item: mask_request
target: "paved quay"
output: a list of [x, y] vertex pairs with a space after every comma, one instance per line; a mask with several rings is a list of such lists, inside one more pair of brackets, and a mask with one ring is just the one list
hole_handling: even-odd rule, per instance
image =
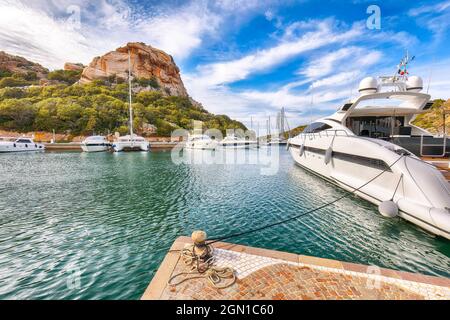
[[232, 267], [235, 271], [237, 280], [232, 286], [222, 289], [214, 288], [206, 278], [197, 278], [185, 281], [175, 286], [168, 284], [169, 278], [181, 272], [189, 272], [190, 268], [186, 266], [180, 256], [179, 250], [193, 243], [189, 237], [180, 237], [173, 244], [141, 299], [146, 300], [160, 299], [165, 300], [179, 299], [196, 300], [214, 300], [218, 299], [233, 300], [253, 300], [257, 299], [270, 300], [303, 300], [322, 299], [345, 300], [349, 299], [380, 300], [390, 299], [401, 300], [422, 300], [426, 299], [441, 300], [450, 300], [450, 279], [430, 276], [332, 260], [221, 242], [214, 244], [214, 265], [218, 267]]

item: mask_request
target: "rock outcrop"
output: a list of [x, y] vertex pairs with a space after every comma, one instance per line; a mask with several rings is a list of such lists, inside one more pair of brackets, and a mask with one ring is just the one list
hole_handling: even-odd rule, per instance
[[38, 79], [45, 78], [49, 71], [45, 68], [39, 64], [30, 61], [22, 57], [9, 54], [0, 50], [0, 71], [7, 71], [13, 73], [26, 74], [29, 72], [35, 72]]
[[76, 63], [66, 62], [64, 65], [64, 70], [71, 71], [77, 71], [82, 70], [86, 67], [84, 65], [80, 63]]
[[129, 43], [125, 46], [119, 48], [100, 57], [96, 57], [83, 71], [80, 81], [80, 83], [88, 83], [99, 78], [103, 80], [114, 78], [127, 79], [128, 75], [128, 52], [130, 52], [132, 77], [139, 79], [152, 79], [157, 81], [160, 88], [164, 92], [170, 95], [187, 97], [188, 95], [180, 76], [179, 69], [176, 65], [172, 57], [166, 53], [143, 43]]

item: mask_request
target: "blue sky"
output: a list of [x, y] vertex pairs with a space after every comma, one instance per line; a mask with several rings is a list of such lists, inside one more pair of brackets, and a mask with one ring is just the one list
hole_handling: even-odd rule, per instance
[[[354, 1], [262, 0], [233, 1], [229, 0], [207, 1], [187, 1], [89, 0], [20, 1], [0, 0], [0, 50], [23, 56], [52, 69], [61, 68], [66, 61], [88, 64], [94, 56], [101, 55], [131, 41], [140, 41], [164, 50], [173, 56], [181, 71], [182, 77], [190, 95], [211, 112], [226, 114], [249, 125], [251, 116], [254, 123], [260, 122], [262, 131], [269, 115], [274, 116], [281, 106], [286, 108], [291, 127], [331, 113], [344, 102], [356, 94], [358, 82], [364, 77], [392, 74], [406, 50], [417, 57], [410, 67], [410, 73], [422, 76], [427, 84], [431, 76], [430, 92], [434, 98], [450, 98], [450, 1]], [[379, 5], [381, 29], [368, 29], [366, 22], [370, 15], [366, 9], [371, 5]]]

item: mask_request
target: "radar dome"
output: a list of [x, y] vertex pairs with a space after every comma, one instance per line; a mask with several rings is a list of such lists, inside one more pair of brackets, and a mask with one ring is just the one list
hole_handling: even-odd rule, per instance
[[410, 77], [409, 77], [406, 83], [406, 87], [407, 91], [414, 92], [420, 92], [423, 88], [423, 79], [417, 76], [412, 76]]
[[362, 94], [367, 94], [376, 93], [378, 90], [378, 84], [377, 80], [373, 77], [367, 77], [360, 81], [358, 92], [359, 91]]

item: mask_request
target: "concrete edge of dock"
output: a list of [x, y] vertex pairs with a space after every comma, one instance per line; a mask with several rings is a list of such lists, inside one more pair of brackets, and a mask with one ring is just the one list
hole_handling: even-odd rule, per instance
[[[275, 259], [291, 264], [293, 263], [305, 266], [311, 266], [318, 269], [326, 271], [336, 271], [342, 274], [366, 276], [373, 276], [375, 269], [377, 278], [387, 280], [392, 283], [402, 282], [411, 284], [411, 286], [420, 286], [440, 288], [447, 292], [450, 292], [450, 279], [441, 277], [430, 276], [421, 274], [394, 270], [323, 258], [302, 255], [272, 250], [222, 242], [214, 243], [214, 249], [225, 250], [231, 252], [255, 256], [263, 258]], [[168, 282], [180, 261], [179, 250], [184, 248], [186, 244], [191, 244], [192, 240], [188, 237], [182, 236], [177, 238], [168, 252], [147, 288], [141, 298], [143, 300], [153, 300], [164, 299], [163, 293], [168, 290]]]

